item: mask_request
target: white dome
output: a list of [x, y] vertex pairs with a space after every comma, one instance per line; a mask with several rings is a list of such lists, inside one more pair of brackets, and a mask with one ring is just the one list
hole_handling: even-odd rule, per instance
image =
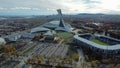
[[6, 42], [4, 38], [0, 38], [0, 45], [2, 45], [6, 44]]

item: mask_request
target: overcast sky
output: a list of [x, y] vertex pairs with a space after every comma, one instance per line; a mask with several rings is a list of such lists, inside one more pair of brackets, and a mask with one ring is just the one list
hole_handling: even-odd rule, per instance
[[43, 15], [54, 14], [58, 13], [56, 11], [56, 9], [60, 9], [58, 8], [62, 9], [62, 12], [66, 14], [70, 14], [85, 13], [99, 13], [114, 14], [120, 14], [120, 0], [0, 0], [0, 15], [35, 15], [39, 14]]

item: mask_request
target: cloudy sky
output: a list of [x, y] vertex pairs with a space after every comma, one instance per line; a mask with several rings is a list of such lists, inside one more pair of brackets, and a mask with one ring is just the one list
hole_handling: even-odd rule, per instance
[[59, 8], [63, 10], [61, 11], [66, 14], [70, 14], [85, 13], [99, 13], [114, 14], [120, 14], [120, 0], [0, 0], [0, 15], [38, 15], [38, 14], [42, 15], [55, 14], [57, 13], [56, 10], [57, 9]]

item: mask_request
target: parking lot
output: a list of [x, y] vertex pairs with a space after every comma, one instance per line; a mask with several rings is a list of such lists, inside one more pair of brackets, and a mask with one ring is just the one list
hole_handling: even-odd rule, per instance
[[69, 45], [60, 44], [50, 43], [38, 43], [35, 48], [27, 53], [26, 54], [26, 55], [33, 56], [42, 56], [50, 58], [56, 57], [59, 58], [64, 58], [67, 54], [68, 49]]

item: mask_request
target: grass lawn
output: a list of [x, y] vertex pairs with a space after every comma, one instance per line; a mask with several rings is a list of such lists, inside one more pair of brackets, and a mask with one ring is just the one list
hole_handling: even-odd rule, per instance
[[110, 46], [110, 44], [103, 42], [97, 39], [91, 39], [90, 41], [94, 42], [101, 45]]
[[71, 42], [73, 38], [73, 34], [66, 32], [58, 32], [56, 35], [62, 39], [64, 39], [64, 42], [67, 43]]

